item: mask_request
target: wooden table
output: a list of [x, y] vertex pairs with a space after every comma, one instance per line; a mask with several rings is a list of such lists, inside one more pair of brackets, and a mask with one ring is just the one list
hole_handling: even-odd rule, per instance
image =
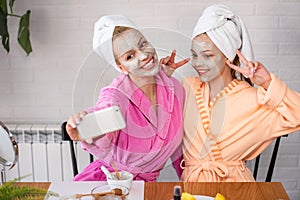
[[154, 200], [152, 199], [161, 200], [168, 200], [172, 198], [173, 189], [175, 185], [180, 185], [183, 191], [197, 195], [205, 195], [214, 197], [218, 192], [225, 196], [227, 200], [274, 200], [283, 199], [288, 200], [289, 198], [281, 183], [277, 182], [251, 182], [221, 183], [199, 183], [181, 182], [177, 183], [169, 182], [166, 183], [162, 182], [155, 183], [145, 183], [145, 200]]
[[[227, 200], [289, 200], [289, 198], [281, 183], [277, 182], [247, 182], [239, 183], [241, 182], [231, 183], [199, 183], [177, 182], [158, 182], [154, 183], [145, 183], [144, 200], [168, 200], [172, 199], [173, 189], [175, 185], [180, 185], [183, 191], [191, 193], [195, 195], [200, 195], [215, 196], [218, 192], [225, 196]], [[23, 182], [15, 183], [21, 186], [28, 186], [41, 188], [48, 189], [51, 183], [45, 182], [39, 183], [37, 182], [33, 183]]]

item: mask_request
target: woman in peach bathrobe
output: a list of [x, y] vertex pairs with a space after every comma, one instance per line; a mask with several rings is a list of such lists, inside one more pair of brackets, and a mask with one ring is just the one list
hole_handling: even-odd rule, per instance
[[[295, 131], [300, 129], [300, 95], [286, 86], [282, 81], [272, 74], [260, 63], [253, 59], [251, 43], [246, 29], [241, 19], [232, 12], [228, 7], [221, 5], [214, 5], [207, 8], [199, 19], [194, 30], [191, 49], [192, 53], [191, 64], [198, 73], [200, 77], [190, 77], [184, 80], [183, 84], [186, 91], [186, 98], [184, 114], [184, 126], [185, 134], [183, 142], [184, 160], [181, 164], [184, 170], [181, 179], [183, 181], [254, 181], [252, 173], [245, 165], [245, 161], [253, 159], [261, 153], [270, 145], [275, 138]], [[253, 87], [251, 83], [256, 84], [257, 88]]]

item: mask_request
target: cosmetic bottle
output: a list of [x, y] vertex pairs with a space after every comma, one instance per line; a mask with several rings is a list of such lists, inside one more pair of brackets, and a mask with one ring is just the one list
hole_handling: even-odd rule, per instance
[[174, 186], [174, 191], [173, 200], [181, 200], [181, 186]]

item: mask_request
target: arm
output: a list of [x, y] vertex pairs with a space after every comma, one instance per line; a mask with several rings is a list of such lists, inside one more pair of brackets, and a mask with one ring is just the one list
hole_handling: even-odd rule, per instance
[[299, 114], [300, 106], [300, 94], [294, 91], [287, 87], [285, 83], [278, 79], [275, 75], [271, 74], [272, 79], [267, 90], [266, 91], [263, 87], [259, 87], [257, 91], [257, 96], [259, 104], [264, 105], [273, 110], [272, 116], [270, 120], [272, 125], [272, 132], [277, 133], [276, 137], [277, 136], [283, 135], [300, 129], [300, 112]]
[[[111, 152], [112, 147], [114, 142], [118, 136], [119, 135], [119, 131], [113, 131], [115, 132], [108, 133], [104, 135], [86, 140], [81, 140], [80, 139], [82, 148], [97, 157], [106, 157], [109, 152]], [[99, 110], [116, 105], [120, 106], [119, 104], [118, 93], [115, 89], [109, 88], [106, 88], [102, 89], [97, 102], [95, 106], [87, 109], [84, 111], [87, 113], [95, 112], [95, 111]], [[123, 110], [121, 107], [119, 109]]]
[[249, 61], [237, 50], [237, 54], [243, 63], [246, 68], [244, 69], [240, 67], [234, 65], [227, 61], [228, 66], [250, 78], [251, 81], [256, 85], [258, 85], [257, 96], [259, 104], [263, 106], [262, 109], [266, 109], [266, 112], [270, 112], [269, 116], [269, 124], [271, 128], [270, 134], [272, 134], [272, 137], [277, 137], [300, 129], [300, 113], [298, 112], [300, 109], [300, 94], [288, 88], [285, 83], [281, 81], [274, 75], [268, 72], [264, 65], [259, 62], [255, 62]]

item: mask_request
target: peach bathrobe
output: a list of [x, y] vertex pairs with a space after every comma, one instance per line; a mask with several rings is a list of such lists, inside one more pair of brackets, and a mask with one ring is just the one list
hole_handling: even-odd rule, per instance
[[245, 165], [245, 161], [253, 159], [261, 153], [270, 145], [275, 138], [295, 131], [300, 129], [300, 94], [288, 88], [285, 84], [272, 74], [272, 81], [267, 91], [260, 87], [256, 88], [250, 86], [247, 82], [243, 81], [234, 80], [210, 102], [208, 102], [209, 92], [208, 85], [193, 77], [185, 79], [183, 82], [186, 92], [186, 98], [184, 114], [184, 124], [185, 134], [183, 142], [184, 160], [184, 169], [181, 180], [185, 181], [254, 181], [252, 173]]

